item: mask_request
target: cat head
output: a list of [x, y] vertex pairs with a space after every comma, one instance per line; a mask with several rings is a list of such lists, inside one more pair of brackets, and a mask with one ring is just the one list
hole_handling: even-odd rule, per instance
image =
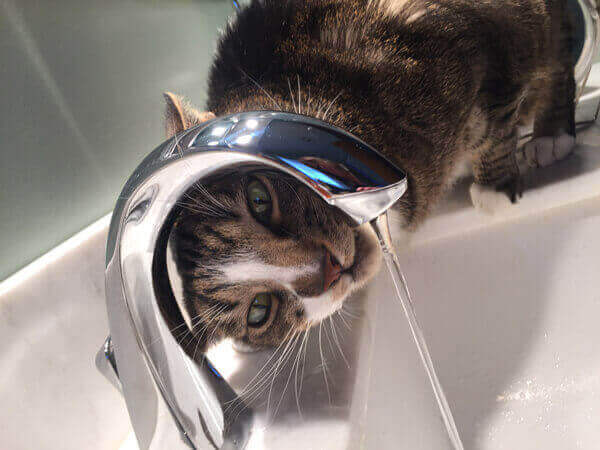
[[[242, 345], [257, 348], [277, 345], [337, 312], [351, 293], [365, 284], [377, 272], [381, 258], [379, 244], [369, 224], [358, 227], [341, 211], [328, 205], [309, 188], [290, 176], [279, 172], [264, 170], [240, 174], [222, 174], [199, 186], [194, 186], [180, 201], [180, 212], [171, 236], [173, 253], [183, 286], [184, 303], [191, 320], [194, 335], [201, 350], [224, 338], [232, 338]], [[199, 113], [174, 95], [167, 95], [167, 132], [173, 134], [200, 122], [211, 114]]]

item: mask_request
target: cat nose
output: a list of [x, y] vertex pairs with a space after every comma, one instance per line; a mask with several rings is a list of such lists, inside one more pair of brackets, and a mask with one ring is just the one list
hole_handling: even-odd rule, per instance
[[324, 255], [323, 272], [323, 291], [327, 291], [340, 277], [343, 269], [341, 265], [338, 261], [330, 252], [326, 250]]

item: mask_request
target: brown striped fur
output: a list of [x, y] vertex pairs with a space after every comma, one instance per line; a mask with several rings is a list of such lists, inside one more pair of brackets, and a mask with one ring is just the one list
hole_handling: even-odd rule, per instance
[[[210, 73], [206, 110], [218, 115], [250, 110], [279, 109], [317, 117], [352, 132], [389, 157], [408, 173], [410, 188], [398, 206], [408, 231], [420, 224], [465, 167], [471, 167], [476, 187], [506, 190], [514, 201], [520, 189], [520, 173], [515, 157], [518, 125], [534, 122], [534, 137], [575, 135], [573, 98], [575, 86], [570, 52], [570, 27], [563, 0], [255, 0], [232, 21], [221, 36]], [[283, 338], [298, 305], [282, 300], [288, 321], [282, 321], [278, 332], [260, 342], [272, 344]], [[200, 113], [180, 110], [169, 104], [168, 123], [172, 132], [185, 128], [185, 121], [172, 119], [173, 114], [188, 115], [193, 124]], [[204, 241], [212, 238], [189, 216], [189, 246], [193, 247], [193, 235]], [[211, 287], [186, 278], [186, 294], [190, 300]], [[238, 285], [217, 292], [224, 299], [240, 298]], [[243, 335], [241, 322], [228, 326], [222, 335]], [[259, 241], [247, 236], [245, 245], [271, 245], [271, 241]], [[286, 252], [277, 252], [283, 265]], [[235, 245], [242, 245], [238, 237], [231, 237]], [[298, 251], [311, 255], [307, 247]], [[335, 233], [328, 238], [334, 243]]]

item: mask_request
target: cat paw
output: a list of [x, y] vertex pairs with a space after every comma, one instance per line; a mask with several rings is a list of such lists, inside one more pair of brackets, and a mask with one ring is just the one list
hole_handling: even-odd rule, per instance
[[545, 167], [565, 158], [572, 152], [576, 144], [574, 136], [565, 133], [554, 137], [541, 137], [535, 138], [525, 144], [522, 148], [520, 161], [518, 161], [520, 171], [522, 172], [530, 168]]
[[493, 215], [494, 214], [505, 209], [511, 205], [511, 202], [505, 193], [497, 191], [495, 187], [481, 185], [476, 183], [473, 183], [470, 188], [470, 194], [472, 202], [475, 208], [487, 214]]

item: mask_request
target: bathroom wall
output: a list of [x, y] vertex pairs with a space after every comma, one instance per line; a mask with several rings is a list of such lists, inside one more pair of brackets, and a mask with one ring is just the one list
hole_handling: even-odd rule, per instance
[[108, 1], [74, 0], [0, 0], [0, 172], [0, 281], [9, 275], [111, 210], [124, 181], [143, 156], [163, 140], [163, 113], [162, 92], [168, 90], [186, 95], [196, 104], [203, 105], [207, 69], [219, 29], [233, 9], [231, 0], [215, 0], [112, 0]]

